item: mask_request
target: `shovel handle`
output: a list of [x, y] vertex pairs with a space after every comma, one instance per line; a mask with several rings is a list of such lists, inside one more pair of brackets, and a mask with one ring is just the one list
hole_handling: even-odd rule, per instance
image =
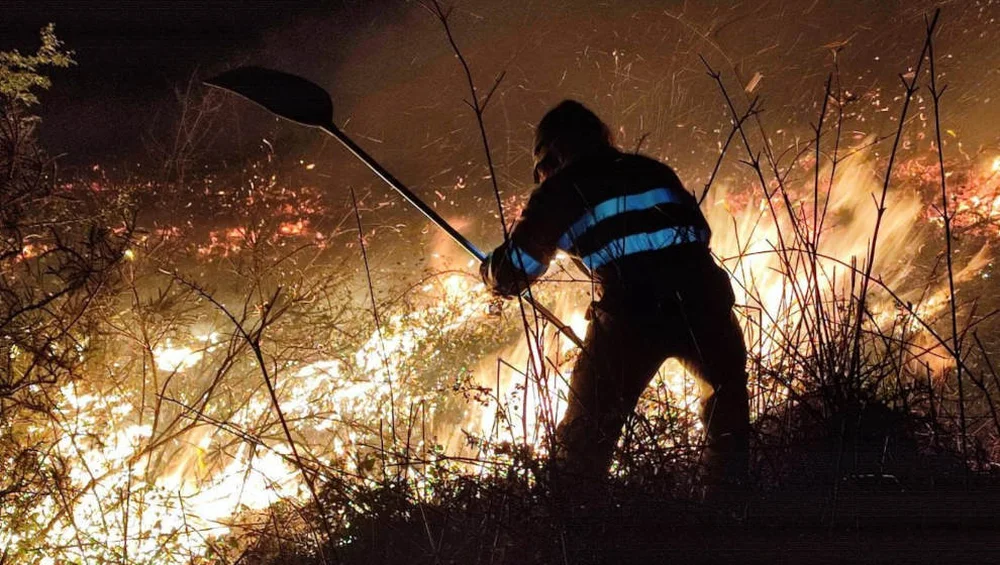
[[[456, 242], [479, 261], [485, 260], [486, 256], [482, 251], [441, 217], [436, 211], [425, 203], [369, 155], [333, 123], [329, 123], [319, 128], [335, 138], [356, 157], [364, 163], [378, 176], [435, 224], [442, 229]], [[577, 346], [583, 348], [583, 342], [570, 326], [564, 323], [550, 310], [536, 301], [527, 288], [521, 295], [540, 315], [551, 323]]]
[[443, 219], [435, 210], [422, 201], [388, 171], [384, 168], [351, 139], [332, 123], [321, 127], [322, 130], [336, 138], [343, 145], [356, 157], [363, 162], [377, 175], [434, 223], [448, 234], [451, 238], [468, 251], [472, 255], [481, 261], [487, 256], [464, 236]]

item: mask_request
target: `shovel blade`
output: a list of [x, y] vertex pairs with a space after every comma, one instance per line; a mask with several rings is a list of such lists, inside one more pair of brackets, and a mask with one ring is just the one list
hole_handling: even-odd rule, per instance
[[246, 66], [231, 70], [205, 81], [207, 85], [233, 92], [265, 108], [278, 116], [304, 125], [317, 127], [326, 126], [332, 123], [333, 113], [333, 105], [329, 95], [322, 87], [302, 77], [280, 71], [254, 66]]

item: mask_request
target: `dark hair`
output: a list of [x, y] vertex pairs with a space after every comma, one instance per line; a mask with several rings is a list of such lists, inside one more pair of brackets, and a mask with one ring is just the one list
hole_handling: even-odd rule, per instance
[[537, 183], [540, 171], [554, 171], [580, 157], [604, 148], [612, 146], [612, 137], [608, 126], [591, 111], [582, 104], [574, 100], [564, 100], [548, 112], [539, 123], [536, 129], [533, 154], [535, 163], [534, 174]]

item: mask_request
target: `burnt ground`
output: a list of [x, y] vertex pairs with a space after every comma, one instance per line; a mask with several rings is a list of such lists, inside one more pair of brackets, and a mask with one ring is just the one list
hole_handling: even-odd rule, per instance
[[[669, 562], [686, 563], [941, 563], [994, 562], [1000, 550], [1000, 488], [989, 489], [883, 493], [840, 492], [835, 504], [831, 495], [801, 492], [778, 492], [754, 495], [734, 515], [712, 503], [676, 511], [688, 511], [688, 518], [660, 515], [666, 508], [655, 504], [611, 513], [578, 529], [578, 536], [597, 526], [599, 535], [580, 540], [576, 562], [603, 563]], [[578, 528], [571, 517], [566, 528], [570, 532]]]
[[[386, 564], [475, 564], [788, 563], [995, 563], [1000, 556], [1000, 481], [990, 476], [952, 476], [921, 489], [906, 489], [888, 474], [882, 480], [872, 476], [844, 479], [836, 491], [801, 484], [765, 491], [756, 488], [738, 497], [723, 497], [709, 501], [663, 493], [645, 486], [614, 485], [588, 502], [557, 503], [544, 494], [514, 491], [509, 485], [480, 491], [470, 499], [459, 493], [447, 504], [406, 505], [359, 517], [349, 537], [354, 540], [326, 553], [327, 562]], [[272, 548], [247, 558], [250, 563], [324, 563], [312, 551]]]

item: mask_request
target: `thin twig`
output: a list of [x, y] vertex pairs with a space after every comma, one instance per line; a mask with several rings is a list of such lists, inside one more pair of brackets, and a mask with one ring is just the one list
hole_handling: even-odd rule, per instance
[[377, 304], [364, 237], [364, 231], [354, 188], [350, 187], [350, 192], [358, 230], [358, 239], [363, 261], [375, 325], [389, 389], [390, 417], [390, 422], [392, 437], [392, 445], [395, 450], [396, 438], [396, 430], [395, 399], [392, 376], [387, 352], [383, 336], [381, 320], [378, 311]]
[[[945, 252], [949, 290], [949, 304], [952, 333], [952, 349], [956, 362], [956, 375], [959, 399], [960, 442], [963, 461], [967, 461], [967, 427], [965, 407], [965, 396], [961, 358], [961, 346], [958, 329], [953, 260], [953, 241], [947, 189], [947, 178], [944, 161], [940, 116], [940, 100], [948, 86], [937, 88], [933, 36], [933, 24], [927, 24], [927, 56], [929, 64], [930, 82], [930, 90], [933, 103], [937, 153], [941, 190], [942, 207], [941, 211], [945, 235]], [[935, 23], [937, 18], [937, 13], [935, 13]]]
[[[280, 406], [275, 387], [269, 374], [260, 344], [260, 338], [266, 326], [266, 320], [269, 310], [277, 299], [281, 291], [280, 287], [275, 291], [262, 314], [259, 327], [252, 336], [229, 309], [222, 304], [209, 292], [175, 272], [162, 271], [181, 284], [191, 289], [207, 300], [227, 317], [250, 347], [253, 352], [267, 388], [273, 408], [279, 420], [287, 442], [297, 466], [306, 484], [317, 510], [325, 533], [329, 540], [333, 540], [333, 531], [316, 488], [313, 473], [306, 470], [310, 468], [304, 464], [290, 430], [288, 423]], [[322, 545], [320, 547], [321, 557], [325, 563]], [[339, 561], [334, 551], [334, 559]]]
[[860, 345], [861, 326], [864, 318], [863, 313], [866, 307], [868, 290], [874, 264], [880, 230], [886, 209], [885, 205], [892, 177], [893, 168], [897, 155], [909, 107], [917, 88], [917, 83], [940, 13], [940, 9], [936, 9], [931, 23], [927, 27], [926, 37], [914, 70], [912, 78], [908, 83], [904, 75], [900, 75], [905, 91], [899, 122], [887, 165], [880, 196], [877, 202], [875, 224], [861, 281], [861, 287], [858, 295], [853, 342], [849, 373], [853, 376], [857, 375], [861, 356]]

